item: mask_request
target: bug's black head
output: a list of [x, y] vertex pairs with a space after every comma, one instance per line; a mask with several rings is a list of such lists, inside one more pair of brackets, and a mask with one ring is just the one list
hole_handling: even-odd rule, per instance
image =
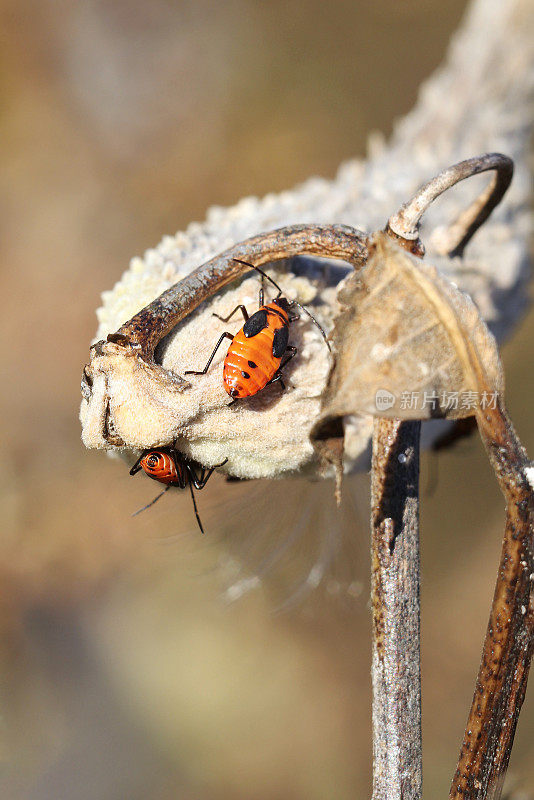
[[281, 296], [272, 301], [287, 313], [290, 311], [291, 305], [290, 301], [288, 301], [285, 297]]

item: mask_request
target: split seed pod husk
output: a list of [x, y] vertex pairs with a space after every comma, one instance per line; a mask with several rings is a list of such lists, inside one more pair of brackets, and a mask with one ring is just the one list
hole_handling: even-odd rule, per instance
[[504, 377], [496, 342], [471, 298], [443, 276], [435, 266], [411, 255], [382, 231], [369, 239], [369, 258], [365, 266], [345, 279], [337, 295], [341, 309], [335, 321], [333, 339], [336, 362], [325, 394], [321, 413], [312, 431], [312, 437], [323, 457], [339, 465], [339, 436], [343, 434], [343, 424], [356, 416], [379, 416], [402, 419], [458, 419], [473, 416], [480, 403], [494, 403], [504, 392]]

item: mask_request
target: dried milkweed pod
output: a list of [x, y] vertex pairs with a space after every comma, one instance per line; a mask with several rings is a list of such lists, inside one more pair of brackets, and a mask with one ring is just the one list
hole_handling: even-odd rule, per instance
[[[314, 178], [290, 191], [260, 199], [246, 197], [230, 209], [211, 208], [205, 222], [192, 225], [135, 260], [114, 289], [104, 294], [96, 340], [103, 340], [158, 295], [217, 254], [263, 231], [314, 221], [349, 224], [366, 233], [382, 228], [394, 210], [443, 166], [492, 147], [510, 153], [519, 169], [505, 200], [461, 256], [450, 257], [451, 241], [461, 242], [451, 226], [439, 229], [439, 224], [454, 217], [472, 195], [471, 181], [443, 194], [438, 207], [428, 209], [421, 232], [429, 262], [437, 264], [444, 275], [470, 294], [498, 342], [513, 329], [527, 303], [528, 241], [531, 234], [529, 157], [532, 110], [532, 17], [528, 3], [518, 0], [510, 3], [474, 2], [442, 65], [421, 89], [416, 107], [396, 126], [388, 143], [376, 135], [370, 138], [367, 158], [344, 163], [332, 181]], [[171, 403], [187, 396], [177, 376], [173, 385], [157, 386], [151, 367], [133, 357], [128, 361], [119, 343], [106, 342], [104, 348], [95, 349], [83, 384], [86, 397], [82, 404], [83, 439], [88, 446], [115, 450], [168, 443], [179, 428], [182, 449], [214, 465], [223, 455], [213, 441], [202, 437], [196, 416], [188, 423], [176, 416]], [[276, 406], [285, 410], [283, 422], [270, 418], [261, 429], [256, 420], [257, 435], [265, 436], [262, 465], [245, 458], [236, 470], [242, 474], [279, 474], [280, 462], [274, 459], [276, 434], [286, 436], [288, 444], [283, 462], [290, 469], [316, 470], [317, 464], [306, 436], [297, 440], [299, 432], [310, 430], [309, 410], [299, 417], [289, 406], [292, 392], [276, 401]], [[206, 339], [215, 342], [221, 329], [207, 308], [199, 310], [162, 344], [160, 354], [169, 365], [174, 347], [185, 369], [195, 366]], [[290, 297], [293, 287], [303, 303], [319, 300], [315, 311], [327, 328], [337, 311], [335, 289], [316, 280], [322, 275], [308, 262], [305, 274], [279, 275], [281, 284]], [[301, 333], [309, 341], [294, 364], [292, 381], [298, 389], [303, 369], [316, 370], [315, 378], [310, 372], [310, 392], [313, 396], [328, 367], [328, 357], [317, 336], [317, 356], [311, 348], [316, 334], [306, 324], [294, 326], [293, 335]], [[371, 425], [369, 417], [345, 417], [345, 453], [349, 468], [368, 447]], [[254, 279], [226, 287], [228, 306], [237, 298], [255, 300]], [[175, 336], [197, 327], [190, 360]], [[146, 386], [146, 403], [140, 403], [136, 414], [129, 410], [135, 383]], [[226, 430], [227, 444], [236, 445], [238, 432], [233, 413]], [[119, 374], [113, 366], [124, 356], [124, 372]], [[213, 303], [223, 303], [222, 292]], [[261, 395], [252, 401], [262, 405]]]
[[[276, 386], [230, 408], [221, 380], [222, 351], [206, 374], [185, 379], [184, 373], [205, 364], [223, 328], [214, 313], [224, 316], [239, 303], [251, 307], [256, 297], [257, 277], [247, 277], [237, 284], [247, 267], [234, 259], [246, 259], [259, 266], [300, 253], [342, 260], [353, 267], [353, 282], [367, 263], [369, 239], [364, 233], [344, 225], [303, 225], [284, 228], [248, 239], [213, 258], [176, 283], [118, 327], [128, 310], [139, 306], [138, 294], [133, 305], [131, 288], [134, 281], [154, 291], [140, 265], [136, 265], [117, 288], [101, 316], [100, 335], [109, 334], [93, 346], [93, 357], [85, 372], [86, 401], [82, 407], [83, 437], [87, 446], [142, 448], [175, 443], [180, 451], [209, 467], [227, 458], [226, 471], [243, 478], [272, 477], [299, 471], [310, 474], [324, 469], [324, 461], [316, 457], [309, 436], [319, 416], [332, 365], [328, 350], [314, 326], [303, 316], [294, 326], [292, 343], [300, 350], [287, 375], [293, 386], [282, 394]], [[417, 206], [416, 222], [435, 196], [459, 180], [484, 170], [494, 170], [496, 178], [463, 216], [465, 224], [452, 229], [463, 245], [500, 200], [512, 176], [511, 160], [495, 153], [456, 164], [421, 190], [406, 207], [406, 230], [400, 214], [389, 221], [395, 238], [409, 250], [423, 254], [409, 209]], [[286, 297], [313, 306], [313, 312], [326, 330], [331, 330], [339, 312], [337, 292], [331, 281], [316, 278], [309, 264], [299, 275], [293, 272], [278, 278]], [[349, 468], [367, 451], [373, 407], [355, 404], [343, 414], [345, 429], [345, 461]], [[351, 337], [337, 337], [338, 361], [329, 383], [335, 385], [349, 351], [360, 365], [380, 369], [378, 343], [365, 340], [355, 347]], [[378, 271], [367, 289], [378, 316], [398, 307], [399, 295], [382, 296], [376, 289], [381, 279]], [[425, 305], [421, 302], [409, 320], [416, 331]], [[449, 383], [461, 392], [463, 386], [455, 372]], [[422, 363], [423, 355], [414, 347], [414, 357]], [[376, 326], [368, 325], [371, 338], [377, 335]], [[456, 250], [459, 243], [451, 233], [449, 239]], [[436, 353], [435, 342], [431, 341], [427, 352]], [[371, 386], [371, 374], [360, 375]], [[408, 390], [409, 374], [403, 376]], [[341, 300], [347, 303], [347, 290]]]
[[[228, 458], [227, 471], [241, 477], [269, 477], [301, 469], [315, 460], [308, 433], [318, 413], [331, 364], [331, 356], [319, 332], [305, 315], [292, 326], [292, 341], [299, 349], [299, 357], [287, 376], [293, 386], [283, 393], [275, 386], [230, 408], [221, 380], [222, 351], [206, 375], [183, 379], [184, 371], [204, 366], [224, 326], [213, 314], [227, 315], [239, 302], [252, 309], [257, 301], [258, 280], [256, 274], [218, 294], [211, 304], [205, 303], [176, 327], [177, 319], [191, 310], [191, 293], [197, 307], [210, 291], [241, 276], [248, 269], [232, 259], [246, 256], [258, 265], [294, 253], [319, 251], [324, 257], [344, 257], [356, 266], [362, 265], [366, 252], [364, 235], [345, 226], [297, 226], [251, 240], [230, 250], [205, 265], [199, 279], [194, 274], [157, 301], [157, 306], [140, 314], [93, 348], [93, 357], [86, 373], [91, 384], [88, 402], [81, 407], [85, 442], [90, 446], [122, 446], [143, 448], [175, 441], [181, 451], [208, 466]], [[286, 296], [307, 305], [313, 304], [313, 313], [326, 330], [331, 329], [336, 306], [336, 289], [307, 275], [286, 274], [278, 279]], [[173, 333], [161, 344], [160, 340], [173, 327]]]

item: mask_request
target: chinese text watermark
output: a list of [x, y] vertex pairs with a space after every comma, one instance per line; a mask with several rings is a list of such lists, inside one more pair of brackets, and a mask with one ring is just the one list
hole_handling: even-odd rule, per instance
[[401, 410], [441, 412], [443, 414], [450, 411], [460, 410], [467, 411], [479, 409], [497, 409], [498, 392], [479, 392], [468, 390], [460, 392], [456, 391], [403, 391], [398, 396], [386, 389], [378, 389], [375, 396], [375, 406], [378, 411], [385, 411], [396, 406]]

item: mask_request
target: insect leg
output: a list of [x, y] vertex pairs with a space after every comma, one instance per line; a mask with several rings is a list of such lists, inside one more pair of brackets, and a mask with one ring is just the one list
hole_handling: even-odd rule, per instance
[[297, 348], [293, 346], [289, 345], [286, 350], [286, 355], [280, 366], [272, 379], [268, 383], [268, 385], [273, 384], [279, 382], [283, 390], [285, 390], [286, 386], [283, 380], [282, 370], [297, 353]]
[[281, 371], [289, 362], [296, 354], [298, 351], [296, 347], [288, 345], [286, 349], [286, 353], [284, 359], [280, 365], [277, 371]]
[[184, 489], [188, 480], [188, 475], [186, 463], [182, 454], [176, 447], [176, 439], [175, 439], [169, 449], [171, 457], [174, 463], [178, 480], [177, 486], [181, 489]]
[[132, 476], [138, 472], [143, 468], [139, 465], [145, 455], [147, 451], [145, 451], [147, 450], [143, 451], [138, 459], [135, 463], [130, 470], [129, 474]]
[[248, 321], [249, 317], [246, 307], [242, 304], [238, 304], [229, 315], [225, 318], [215, 313], [212, 314], [219, 319], [224, 322], [228, 322], [233, 315], [234, 315], [237, 310], [241, 310], [243, 317], [246, 323]]
[[283, 376], [279, 373], [277, 372], [274, 377], [270, 380], [268, 385], [273, 384], [277, 382], [279, 382], [281, 387], [284, 392], [286, 388], [286, 386], [283, 380]]
[[204, 530], [199, 516], [195, 498], [194, 493], [193, 486], [191, 482], [189, 482], [189, 486], [192, 500], [195, 514], [201, 533], [202, 534], [204, 534]]
[[206, 469], [202, 467], [200, 469], [200, 474], [198, 474], [194, 465], [188, 462], [187, 466], [187, 470], [189, 477], [189, 482], [198, 490], [202, 488], [205, 484]]
[[197, 490], [201, 490], [206, 484], [213, 472], [218, 468], [227, 463], [228, 459], [227, 458], [222, 462], [214, 466], [208, 470], [202, 468], [200, 475], [197, 475], [196, 471], [193, 465], [188, 465], [188, 469], [190, 477], [190, 481]]
[[195, 371], [189, 370], [184, 372], [184, 375], [190, 374], [199, 375], [205, 374], [209, 368], [218, 349], [222, 342], [224, 338], [228, 338], [232, 340], [234, 337], [231, 333], [225, 332], [220, 337], [206, 365], [203, 370], [199, 371]]
[[136, 516], [143, 511], [154, 505], [168, 490], [171, 486], [171, 484], [168, 484], [153, 500], [132, 514], [132, 518]]

